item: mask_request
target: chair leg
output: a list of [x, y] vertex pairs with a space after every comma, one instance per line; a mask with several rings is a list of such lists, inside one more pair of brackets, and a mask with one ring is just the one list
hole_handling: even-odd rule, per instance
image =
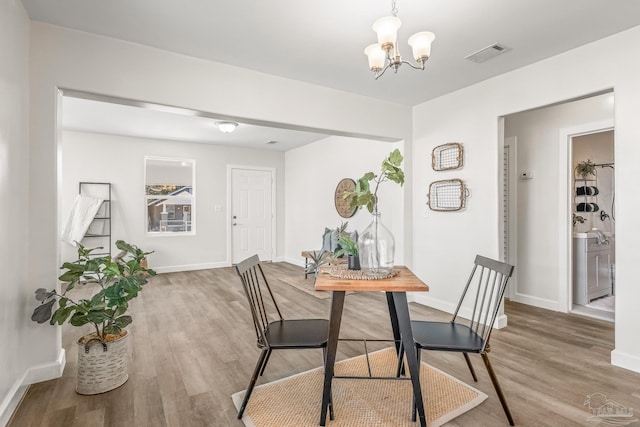
[[270, 347], [266, 356], [265, 361], [264, 361], [259, 375], [262, 376], [264, 372], [270, 357], [272, 350]]
[[[413, 398], [412, 418], [412, 422], [416, 422], [417, 412], [417, 406], [415, 396], [415, 394]], [[416, 347], [416, 350], [417, 362], [419, 369], [421, 365], [421, 349], [418, 347]]]
[[260, 372], [264, 369], [266, 359], [269, 349], [265, 348], [262, 350], [255, 368], [248, 387], [245, 393], [244, 399], [238, 413], [237, 419], [242, 419], [243, 414]]
[[403, 361], [404, 355], [404, 347], [401, 342], [400, 345], [398, 355], [398, 361], [396, 373], [396, 377], [400, 377], [404, 372], [404, 359]]
[[470, 371], [473, 378], [474, 382], [478, 382], [477, 377], [474, 369], [470, 359], [467, 353], [465, 351], [463, 354], [468, 367]]
[[514, 426], [515, 424], [509, 409], [505, 398], [499, 383], [488, 357], [487, 353], [482, 353], [481, 355], [490, 377], [499, 399], [501, 403], [506, 416], [509, 422], [510, 426]]

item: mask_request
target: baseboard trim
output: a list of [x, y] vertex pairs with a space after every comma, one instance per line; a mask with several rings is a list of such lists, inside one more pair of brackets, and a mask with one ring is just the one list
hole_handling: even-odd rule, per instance
[[300, 267], [305, 267], [305, 264], [304, 259], [298, 257], [294, 258], [290, 257], [284, 257], [283, 261]]
[[619, 351], [615, 349], [611, 353], [611, 364], [628, 370], [636, 372], [640, 372], [640, 357]]
[[37, 365], [28, 369], [25, 373], [22, 385], [28, 385], [61, 377], [66, 363], [66, 354], [64, 349], [60, 349], [58, 359], [54, 362]]
[[8, 423], [28, 389], [29, 385], [21, 385], [22, 381], [20, 377], [9, 390], [2, 402], [0, 402], [0, 427], [5, 427]]
[[494, 329], [500, 329], [504, 328], [509, 325], [508, 324], [508, 318], [506, 314], [503, 313], [497, 316], [496, 322], [494, 325]]
[[35, 366], [27, 369], [20, 378], [18, 378], [9, 390], [6, 396], [0, 403], [0, 427], [6, 426], [11, 418], [28, 389], [31, 384], [61, 377], [66, 363], [66, 354], [64, 349], [61, 349], [58, 357], [56, 361]]
[[[444, 312], [453, 314], [457, 306], [457, 300], [455, 304], [447, 301], [437, 299], [422, 293], [410, 293], [408, 300], [411, 302], [415, 302]], [[506, 314], [503, 313], [498, 316], [494, 325], [494, 329], [500, 329], [506, 327], [508, 322], [508, 318]], [[459, 312], [459, 316], [466, 319], [470, 319], [472, 315], [472, 311], [463, 307]]]
[[449, 313], [454, 313], [457, 304], [451, 304], [450, 302], [434, 298], [424, 293], [409, 293], [408, 296], [409, 296], [408, 300], [411, 302], [415, 302], [435, 309]]
[[521, 303], [537, 307], [554, 311], [559, 311], [559, 305], [558, 301], [550, 300], [542, 298], [520, 293], [516, 293], [511, 300], [515, 302]]
[[209, 269], [213, 269], [226, 267], [230, 267], [232, 264], [227, 261], [217, 262], [196, 264], [184, 265], [169, 266], [161, 267], [151, 267], [158, 273], [167, 273], [189, 271]]

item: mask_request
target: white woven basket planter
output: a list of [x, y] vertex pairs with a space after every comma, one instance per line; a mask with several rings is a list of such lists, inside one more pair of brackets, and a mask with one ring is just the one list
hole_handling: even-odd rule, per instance
[[103, 393], [114, 389], [120, 386], [126, 382], [128, 378], [128, 348], [129, 334], [127, 333], [122, 337], [106, 344], [106, 352], [101, 342], [95, 341], [88, 346], [88, 352], [85, 351], [85, 345], [77, 341], [78, 349], [78, 364], [77, 385], [76, 389], [77, 393], [85, 395], [90, 395]]

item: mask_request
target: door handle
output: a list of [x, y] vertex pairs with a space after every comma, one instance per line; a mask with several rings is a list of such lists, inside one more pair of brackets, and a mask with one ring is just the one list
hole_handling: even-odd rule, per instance
[[238, 224], [235, 222], [231, 225], [235, 226]]

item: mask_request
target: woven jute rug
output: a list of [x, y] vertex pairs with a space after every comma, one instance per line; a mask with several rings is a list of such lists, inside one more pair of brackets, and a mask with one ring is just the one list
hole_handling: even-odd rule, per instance
[[[345, 379], [335, 378], [332, 384], [335, 419], [326, 423], [333, 427], [396, 427], [409, 426], [414, 427], [419, 424], [411, 422], [412, 390], [410, 381]], [[284, 379], [258, 386], [253, 391], [242, 420], [247, 427], [287, 427], [318, 426], [322, 399], [323, 369], [317, 368]], [[429, 365], [422, 362], [420, 376], [427, 419], [429, 427], [438, 427], [478, 405], [486, 399], [487, 395], [476, 389]], [[395, 376], [397, 357], [393, 347], [369, 354], [373, 376]], [[335, 368], [335, 375], [367, 375], [366, 359], [364, 355], [338, 362]], [[241, 391], [231, 396], [236, 407], [240, 407], [245, 392]]]

